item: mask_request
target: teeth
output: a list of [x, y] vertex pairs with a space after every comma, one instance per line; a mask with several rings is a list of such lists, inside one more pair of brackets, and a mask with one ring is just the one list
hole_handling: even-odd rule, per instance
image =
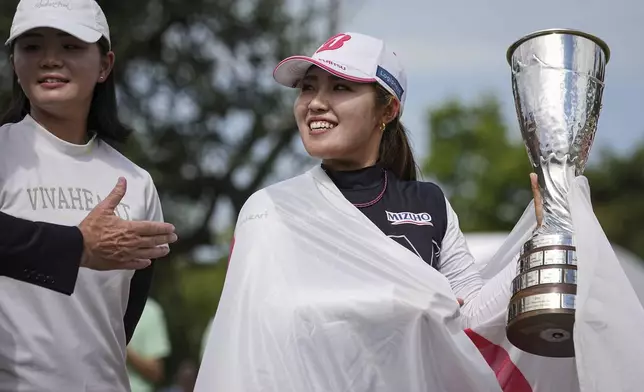
[[64, 83], [65, 81], [61, 79], [48, 79], [50, 78], [42, 80], [45, 83], [60, 83], [58, 82]]
[[312, 130], [319, 129], [331, 129], [335, 127], [335, 126], [336, 125], [326, 121], [315, 121], [310, 123], [310, 127]]

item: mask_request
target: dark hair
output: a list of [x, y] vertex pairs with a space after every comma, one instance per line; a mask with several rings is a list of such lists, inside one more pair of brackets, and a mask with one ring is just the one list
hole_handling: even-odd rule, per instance
[[[399, 179], [411, 181], [417, 179], [417, 166], [409, 141], [406, 130], [397, 115], [396, 118], [388, 123], [385, 128], [380, 144], [378, 162], [385, 168], [392, 171]], [[376, 85], [376, 104], [380, 107], [385, 107], [390, 103], [393, 96], [388, 92], [378, 85]]]
[[[96, 132], [97, 137], [116, 148], [125, 143], [132, 131], [119, 121], [116, 97], [116, 90], [114, 76], [114, 72], [110, 72], [106, 80], [102, 83], [98, 83], [95, 87], [88, 117], [88, 130]], [[9, 123], [16, 123], [22, 121], [26, 115], [30, 113], [30, 103], [18, 81], [15, 71], [13, 77], [13, 83], [12, 96], [9, 107], [0, 120], [0, 126]], [[106, 55], [109, 50], [109, 44], [104, 37], [97, 42], [102, 55]], [[14, 50], [14, 42], [9, 49], [11, 54]]]

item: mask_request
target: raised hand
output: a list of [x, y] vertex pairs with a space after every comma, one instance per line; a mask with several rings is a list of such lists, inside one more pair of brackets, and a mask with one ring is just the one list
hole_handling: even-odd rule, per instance
[[81, 266], [95, 270], [140, 269], [150, 265], [151, 260], [165, 256], [169, 253], [168, 244], [175, 242], [177, 238], [174, 226], [165, 222], [143, 221], [129, 221], [119, 218], [114, 211], [126, 193], [127, 184], [125, 178], [119, 178], [118, 183], [107, 197], [98, 204], [86, 217], [79, 226], [84, 238], [84, 248]]

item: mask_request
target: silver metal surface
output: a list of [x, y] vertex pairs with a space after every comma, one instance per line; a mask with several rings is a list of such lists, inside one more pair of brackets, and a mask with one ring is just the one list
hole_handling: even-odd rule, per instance
[[576, 295], [574, 294], [558, 293], [550, 293], [538, 294], [517, 298], [511, 301], [508, 316], [508, 320], [509, 322], [518, 316], [528, 312], [536, 311], [540, 310], [575, 309], [575, 303]]
[[563, 265], [576, 266], [577, 262], [576, 251], [572, 249], [549, 249], [545, 250], [539, 250], [532, 253], [522, 255], [519, 260], [517, 267], [517, 273], [521, 274], [533, 269], [543, 266], [550, 265]]
[[574, 239], [571, 233], [553, 233], [549, 234], [541, 234], [537, 236], [534, 236], [524, 243], [521, 249], [521, 254], [528, 253], [540, 248], [554, 246], [567, 246], [574, 247]]
[[573, 34], [578, 36], [585, 37], [595, 42], [603, 49], [606, 54], [606, 62], [608, 62], [610, 58], [610, 49], [606, 42], [594, 35], [578, 30], [567, 28], [553, 28], [549, 29], [544, 29], [526, 35], [513, 43], [507, 50], [506, 57], [510, 64], [512, 56], [517, 47], [529, 40], [533, 38], [550, 34]]
[[574, 177], [583, 173], [594, 138], [599, 117], [604, 86], [605, 67], [609, 58], [609, 50], [605, 43], [592, 35], [574, 30], [560, 29], [551, 29], [527, 35], [511, 46], [508, 55], [512, 73], [512, 84], [516, 109], [522, 135], [528, 151], [529, 158], [539, 178], [539, 185], [543, 200], [544, 216], [542, 225], [535, 234], [539, 235], [552, 234], [573, 234], [572, 225], [566, 197], [569, 181]]
[[512, 291], [513, 295], [521, 291], [538, 285], [553, 284], [577, 284], [577, 270], [572, 268], [541, 268], [543, 269], [530, 270], [515, 277], [512, 283]]
[[512, 295], [508, 312], [508, 337], [511, 343], [523, 350], [534, 354], [555, 357], [575, 356], [571, 333], [574, 317], [577, 277], [577, 262], [574, 232], [567, 198], [570, 185], [575, 177], [583, 174], [596, 133], [604, 87], [605, 68], [611, 54], [605, 42], [589, 34], [570, 29], [549, 29], [527, 35], [510, 46], [507, 55], [511, 70], [511, 80], [518, 121], [529, 159], [537, 176], [543, 205], [543, 221], [521, 248], [516, 278], [512, 282]]

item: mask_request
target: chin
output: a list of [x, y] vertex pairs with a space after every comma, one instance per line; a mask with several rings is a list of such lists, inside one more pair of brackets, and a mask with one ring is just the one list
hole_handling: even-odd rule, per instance
[[317, 159], [326, 160], [333, 160], [343, 156], [342, 152], [339, 149], [328, 146], [321, 145], [317, 145], [317, 143], [312, 143], [308, 145], [305, 145], [305, 149], [310, 156]]
[[342, 156], [342, 152], [343, 148], [342, 144], [342, 140], [335, 140], [336, 138], [330, 136], [332, 135], [312, 136], [307, 134], [302, 137], [302, 142], [307, 153], [313, 157], [323, 159], [331, 159], [338, 156]]
[[63, 103], [67, 101], [70, 101], [80, 95], [79, 89], [74, 85], [67, 83], [65, 86], [53, 89], [47, 89], [40, 86], [34, 86], [30, 91], [29, 97], [30, 101], [38, 101], [44, 103]]
[[55, 107], [66, 106], [75, 101], [72, 94], [70, 94], [60, 91], [54, 91], [50, 92], [41, 92], [34, 94], [29, 97], [30, 102], [35, 106], [46, 108], [51, 107]]

